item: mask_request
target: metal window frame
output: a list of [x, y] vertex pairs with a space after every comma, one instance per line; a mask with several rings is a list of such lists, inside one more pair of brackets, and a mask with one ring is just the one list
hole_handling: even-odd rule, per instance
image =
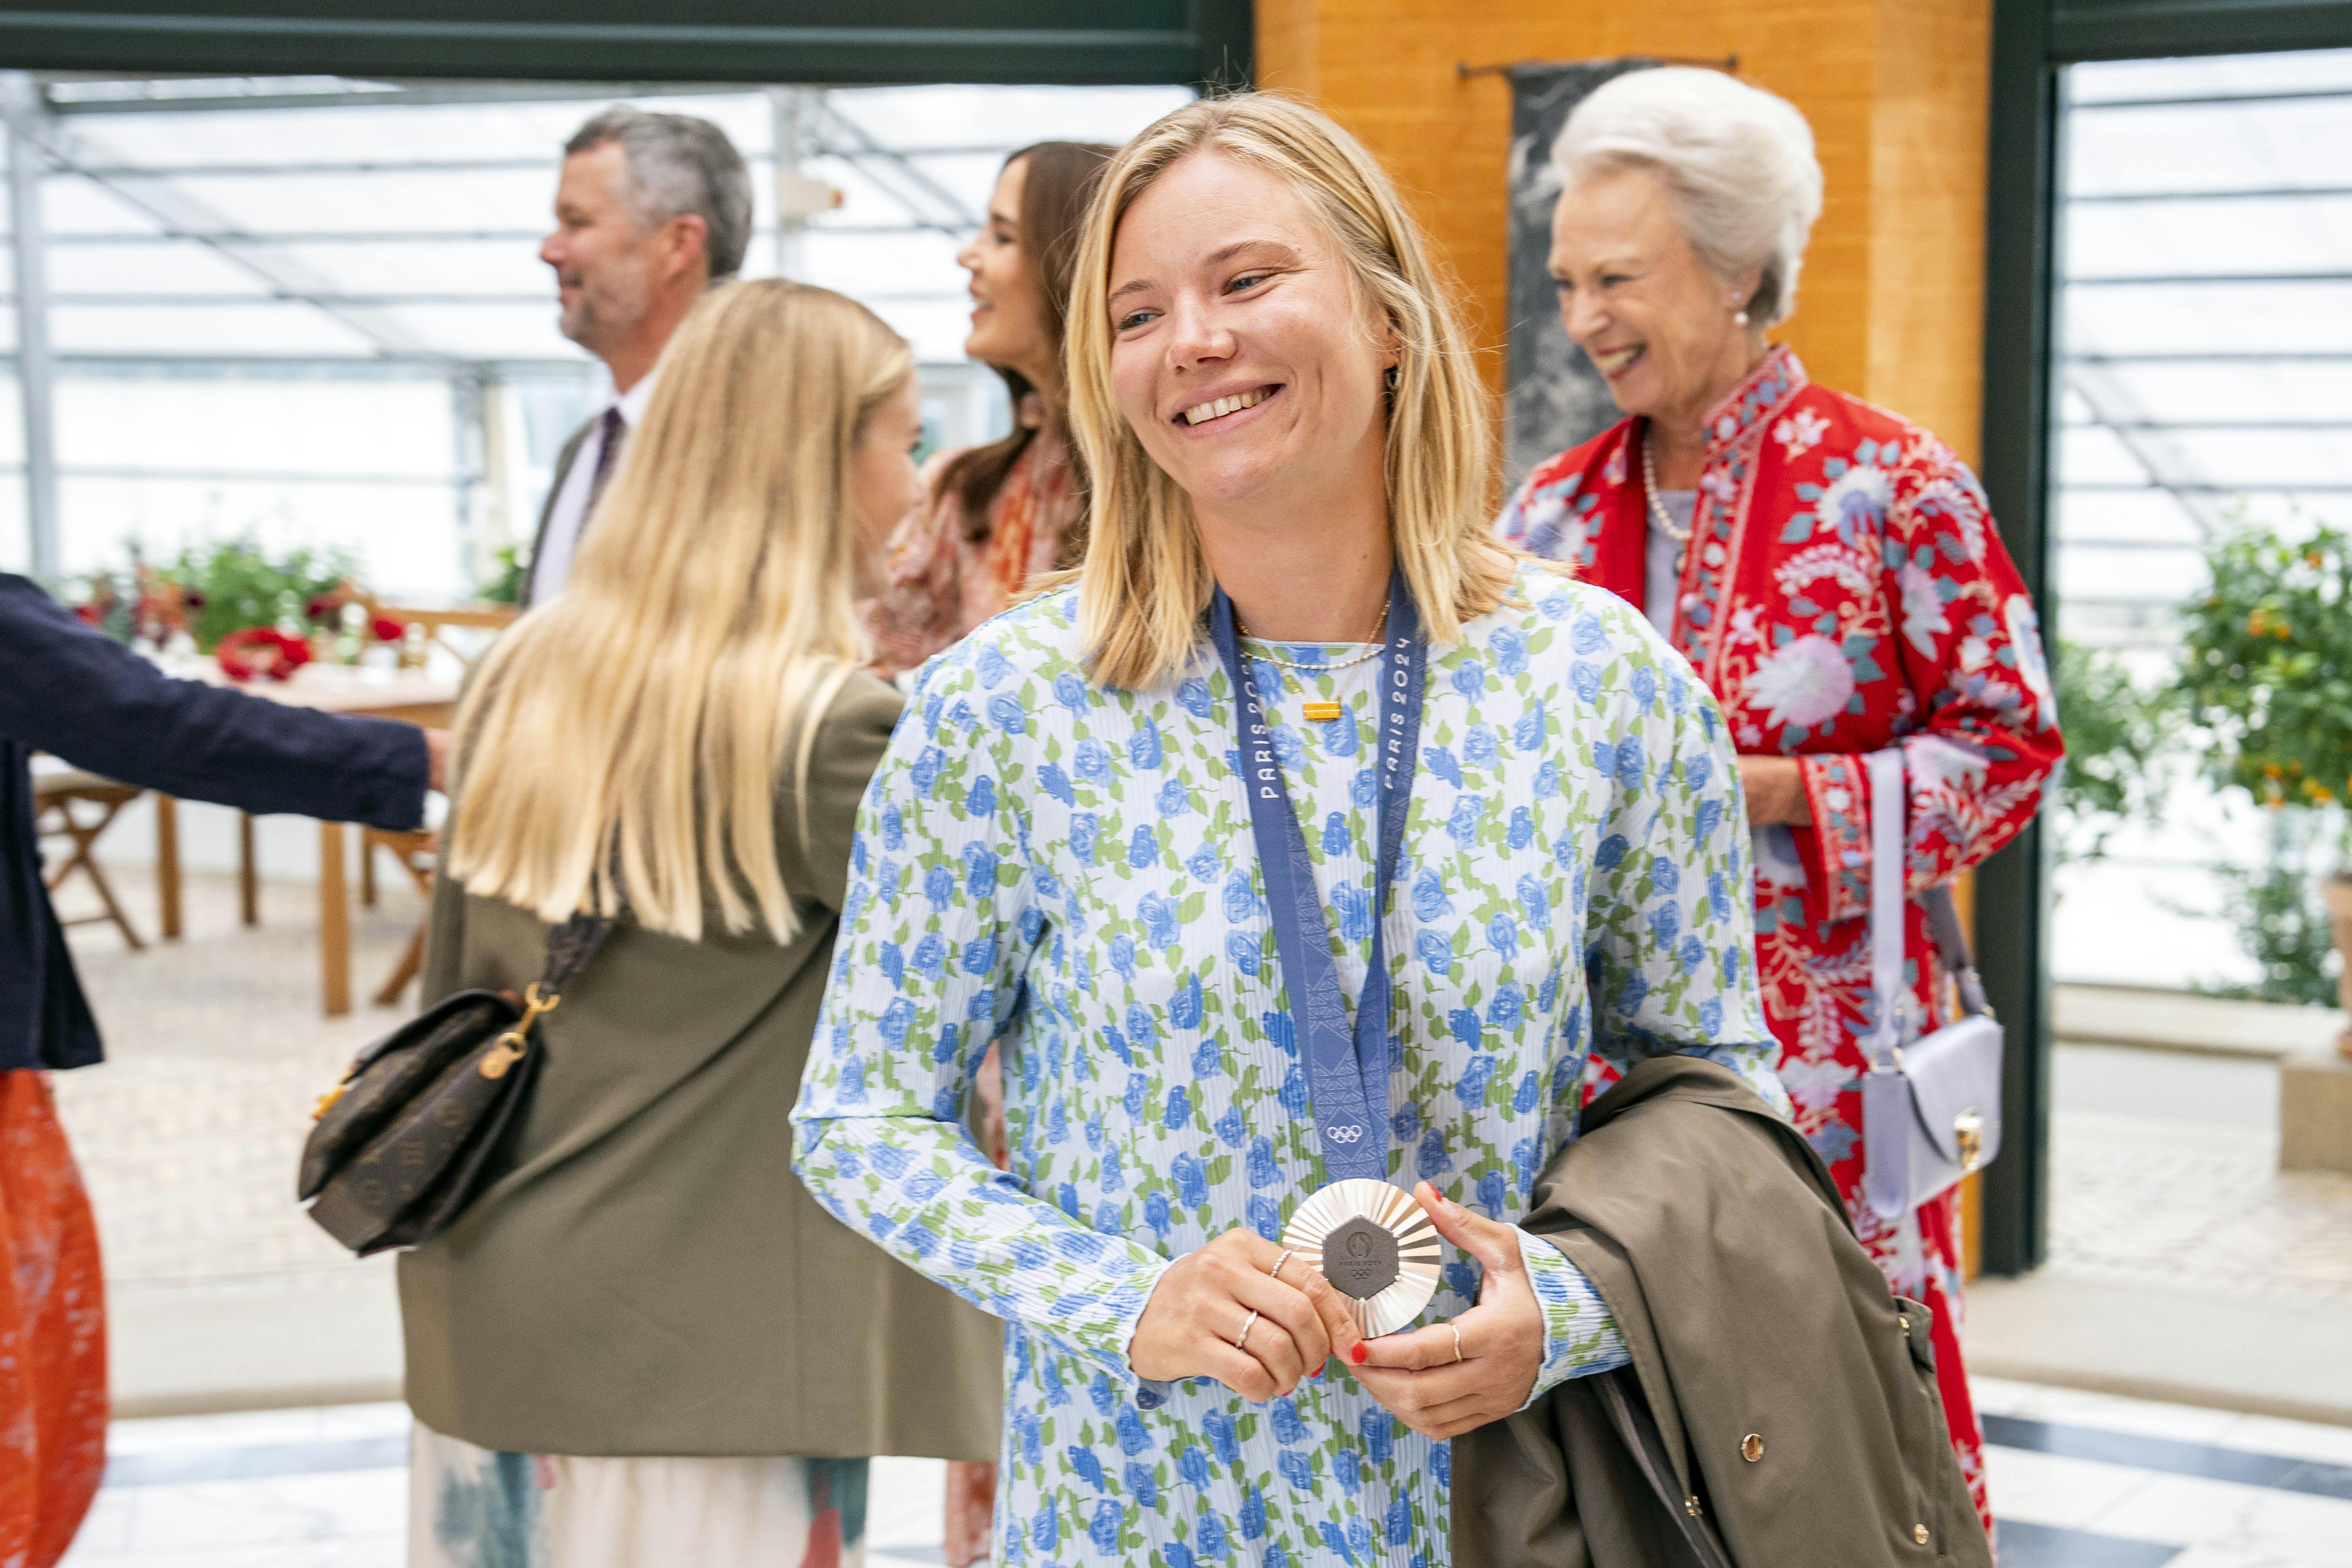
[[[2053, 595], [2054, 550], [2049, 529], [2053, 470], [2057, 193], [2061, 150], [2060, 72], [2075, 62], [2352, 47], [2351, 0], [1994, 0], [1990, 113], [1981, 479], [2053, 645], [2059, 630]], [[2047, 843], [2038, 822], [1980, 868], [1977, 881], [1978, 952], [1988, 994], [2005, 1023], [2011, 1046], [2005, 1063], [2003, 1155], [1984, 1173], [1981, 1264], [1988, 1274], [2012, 1275], [2036, 1268], [2047, 1256], [2051, 1043]], [[2145, 362], [2202, 363], [2347, 359], [2350, 354], [2189, 354], [2134, 356]], [[2130, 106], [2124, 100], [2076, 105], [2077, 111], [2105, 112]], [[2331, 89], [2297, 96], [2341, 96]]]
[[[1157, 5], [1077, 5], [1048, 0], [904, 0], [855, 8], [817, 0], [700, 5], [694, 23], [669, 20], [624, 0], [577, 0], [573, 5], [511, 4], [458, 17], [446, 6], [375, 0], [365, 16], [320, 4], [308, 16], [294, 5], [262, 7], [188, 0], [164, 10], [66, 0], [37, 9], [0, 10], [0, 56], [16, 68], [248, 76], [559, 79], [629, 82], [774, 81], [824, 86], [947, 82], [1072, 85], [1244, 85], [1254, 75], [1252, 0], [1170, 0]], [[1124, 25], [1100, 23], [1136, 11], [1153, 13]], [[841, 25], [856, 10], [863, 25]]]

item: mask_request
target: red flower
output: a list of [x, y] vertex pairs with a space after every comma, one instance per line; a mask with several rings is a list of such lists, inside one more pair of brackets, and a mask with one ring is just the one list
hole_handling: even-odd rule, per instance
[[380, 616], [372, 620], [371, 632], [377, 641], [384, 643], [399, 642], [405, 635], [406, 624], [390, 616]]
[[220, 638], [215, 655], [223, 671], [233, 680], [243, 682], [263, 677], [281, 681], [289, 679], [299, 668], [312, 658], [311, 647], [303, 638], [267, 626], [254, 626], [233, 632]]
[[76, 607], [74, 612], [78, 617], [86, 623], [94, 626], [100, 625], [102, 620], [102, 612], [100, 606], [94, 604], [85, 604]]

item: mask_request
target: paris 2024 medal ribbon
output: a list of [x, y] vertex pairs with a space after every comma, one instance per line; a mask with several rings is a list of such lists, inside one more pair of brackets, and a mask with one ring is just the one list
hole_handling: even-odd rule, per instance
[[1365, 984], [1351, 1029], [1320, 891], [1271, 738], [1266, 712], [1242, 656], [1234, 607], [1221, 588], [1212, 602], [1212, 633], [1235, 700], [1245, 794], [1318, 1136], [1330, 1183], [1299, 1204], [1282, 1240], [1350, 1300], [1360, 1331], [1369, 1338], [1396, 1331], [1416, 1319], [1435, 1293], [1442, 1248], [1433, 1223], [1414, 1197], [1389, 1183], [1388, 1067], [1391, 983], [1385, 958], [1383, 930], [1392, 869], [1399, 861], [1416, 762], [1426, 658], [1416, 609], [1401, 571], [1392, 572], [1386, 639], [1380, 671], [1378, 842], [1371, 907], [1376, 913]]

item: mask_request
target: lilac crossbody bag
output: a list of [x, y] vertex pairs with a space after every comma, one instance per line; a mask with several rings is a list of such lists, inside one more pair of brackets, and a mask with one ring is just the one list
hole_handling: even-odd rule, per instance
[[1905, 759], [1899, 746], [1865, 756], [1872, 795], [1871, 947], [1877, 1026], [1869, 1045], [1870, 1066], [1863, 1078], [1864, 1201], [1881, 1219], [1894, 1219], [1934, 1198], [1995, 1158], [2000, 1147], [2003, 1033], [1989, 1006], [1948, 887], [1937, 886], [1922, 897], [1944, 965], [1957, 982], [1964, 1016], [1924, 1036], [1911, 988], [1904, 984], [1906, 818]]

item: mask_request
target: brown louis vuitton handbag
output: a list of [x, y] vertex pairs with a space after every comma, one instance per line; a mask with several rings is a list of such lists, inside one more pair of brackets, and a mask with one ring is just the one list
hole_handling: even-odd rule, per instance
[[314, 1221], [358, 1256], [419, 1244], [446, 1230], [487, 1183], [495, 1152], [517, 1121], [536, 1079], [543, 1050], [537, 1037], [539, 1018], [559, 1005], [562, 991], [596, 952], [613, 926], [608, 918], [583, 914], [550, 931], [545, 970], [520, 1004], [509, 994], [478, 988], [457, 992], [364, 1049], [320, 1103], [302, 1155], [297, 1192]]

